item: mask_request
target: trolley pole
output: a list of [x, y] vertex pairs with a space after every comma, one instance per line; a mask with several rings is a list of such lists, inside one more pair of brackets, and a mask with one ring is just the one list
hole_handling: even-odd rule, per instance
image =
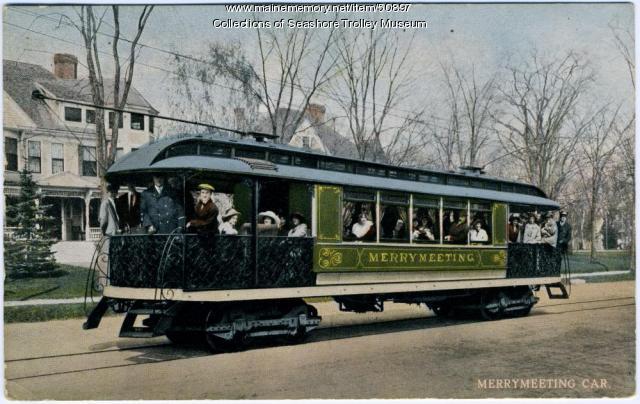
[[258, 263], [258, 221], [259, 189], [259, 181], [256, 177], [253, 181], [253, 187], [252, 210], [253, 214], [252, 221], [252, 249], [254, 276], [254, 280], [256, 288], [259, 284]]

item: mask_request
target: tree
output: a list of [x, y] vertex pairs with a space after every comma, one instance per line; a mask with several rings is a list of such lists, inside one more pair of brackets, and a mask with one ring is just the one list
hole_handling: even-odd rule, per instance
[[594, 115], [594, 117], [586, 127], [583, 139], [580, 143], [580, 147], [583, 157], [583, 164], [578, 164], [580, 177], [585, 185], [586, 195], [589, 195], [588, 210], [590, 229], [590, 260], [595, 260], [597, 255], [596, 244], [600, 227], [597, 222], [598, 217], [603, 215], [597, 215], [604, 209], [601, 205], [601, 197], [610, 162], [620, 144], [621, 136], [617, 127], [619, 108], [612, 112], [607, 108], [603, 108]]
[[519, 165], [526, 180], [540, 187], [553, 199], [557, 197], [574, 173], [576, 157], [574, 151], [580, 139], [588, 120], [581, 117], [578, 109], [580, 101], [593, 81], [593, 76], [587, 65], [573, 51], [554, 61], [544, 61], [534, 52], [522, 66], [511, 66], [506, 69], [510, 78], [500, 90], [500, 103], [502, 110], [494, 114], [494, 119], [503, 130], [499, 133], [499, 139], [502, 146], [511, 156], [514, 162]]
[[373, 30], [368, 32], [360, 31], [345, 31], [340, 33], [335, 50], [339, 58], [336, 68], [336, 80], [331, 84], [333, 98], [344, 113], [348, 123], [348, 130], [355, 145], [360, 159], [381, 160], [401, 162], [399, 157], [403, 157], [424, 145], [424, 137], [420, 135], [420, 128], [424, 125], [423, 121], [424, 111], [419, 110], [398, 115], [392, 114], [409, 95], [415, 82], [412, 77], [411, 66], [408, 60], [414, 36], [401, 47], [398, 34]]
[[55, 270], [56, 266], [55, 259], [51, 247], [55, 241], [50, 235], [48, 229], [55, 219], [47, 214], [48, 207], [42, 203], [42, 196], [37, 189], [30, 172], [25, 169], [20, 174], [20, 194], [16, 203], [6, 207], [6, 220], [8, 225], [16, 228], [12, 236], [5, 239], [5, 268], [9, 276], [25, 276], [42, 274]]
[[453, 151], [457, 154], [459, 165], [475, 166], [479, 164], [479, 157], [494, 132], [492, 125], [491, 112], [496, 101], [495, 75], [490, 77], [486, 80], [480, 81], [476, 75], [475, 65], [471, 65], [471, 72], [469, 76], [465, 75], [461, 68], [455, 65], [449, 66], [441, 64], [444, 80], [447, 90], [447, 103], [449, 107], [449, 126], [444, 136], [440, 138], [438, 142], [445, 153], [446, 169], [453, 169]]
[[[175, 57], [176, 72], [201, 82], [196, 85], [211, 85], [234, 92], [238, 92], [251, 102], [241, 107], [256, 111], [255, 105], [265, 110], [271, 133], [280, 137], [280, 142], [287, 142], [290, 136], [298, 130], [312, 99], [317, 93], [330, 79], [336, 61], [329, 51], [333, 46], [335, 35], [335, 28], [320, 31], [301, 28], [277, 29], [273, 28], [255, 28], [255, 42], [248, 49], [255, 50], [255, 60], [251, 61], [246, 52], [239, 44], [214, 43], [210, 45], [207, 54], [199, 58]], [[220, 97], [208, 97], [206, 93], [199, 92], [206, 96], [204, 104], [194, 105], [197, 110], [226, 103], [227, 99], [220, 100]], [[197, 94], [199, 90], [193, 88], [188, 80], [183, 80], [180, 84], [184, 93]]]
[[[99, 36], [105, 35], [111, 38], [112, 53], [114, 70], [113, 81], [113, 108], [124, 109], [126, 105], [133, 78], [135, 63], [139, 49], [138, 43], [154, 6], [144, 6], [138, 18], [135, 34], [132, 40], [121, 37], [121, 27], [120, 6], [114, 6], [103, 8], [88, 5], [75, 7], [76, 19], [63, 14], [59, 17], [77, 29], [82, 38], [86, 56], [86, 65], [88, 70], [93, 102], [98, 108], [106, 106], [105, 83], [103, 71], [103, 61], [100, 56], [99, 45]], [[121, 117], [121, 113], [115, 113], [110, 136], [106, 134], [104, 113], [97, 113], [95, 118], [96, 134], [96, 156], [98, 175], [101, 179], [103, 192], [105, 189], [104, 174], [116, 157], [118, 138], [118, 121]], [[129, 44], [128, 55], [122, 66], [119, 52], [122, 41]], [[101, 29], [107, 25], [106, 16], [110, 8], [111, 12], [113, 33], [105, 34]]]

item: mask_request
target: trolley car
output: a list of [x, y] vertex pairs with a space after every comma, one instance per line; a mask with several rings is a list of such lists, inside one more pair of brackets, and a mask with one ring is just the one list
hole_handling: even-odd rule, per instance
[[[231, 207], [240, 213], [236, 235], [190, 234], [179, 227], [169, 234], [149, 234], [142, 229], [109, 237], [108, 269], [95, 274], [95, 285], [104, 285], [103, 296], [84, 324], [84, 329], [96, 328], [108, 308], [126, 313], [119, 336], [146, 337], [165, 335], [176, 343], [203, 336], [213, 350], [235, 349], [248, 339], [266, 336], [279, 336], [298, 341], [321, 322], [316, 309], [303, 299], [314, 297], [332, 297], [343, 311], [383, 311], [385, 301], [425, 305], [440, 316], [463, 310], [478, 311], [485, 319], [527, 315], [537, 300], [533, 290], [544, 286], [551, 297], [568, 297], [562, 283], [559, 251], [545, 244], [507, 243], [507, 217], [515, 212], [554, 211], [560, 207], [535, 186], [488, 177], [476, 169], [451, 172], [406, 168], [325, 155], [256, 139], [237, 140], [197, 135], [182, 135], [150, 143], [116, 161], [108, 171], [107, 180], [113, 184], [133, 183], [140, 188], [150, 185], [152, 175], [164, 175], [185, 208], [194, 203], [190, 191], [203, 181], [215, 186], [214, 198], [222, 213]], [[306, 219], [309, 231], [306, 237], [290, 237], [276, 229], [266, 232], [257, 219], [268, 210], [286, 219], [294, 212]], [[483, 236], [475, 240], [468, 231], [472, 223]], [[559, 287], [561, 294], [552, 294], [551, 287]]]

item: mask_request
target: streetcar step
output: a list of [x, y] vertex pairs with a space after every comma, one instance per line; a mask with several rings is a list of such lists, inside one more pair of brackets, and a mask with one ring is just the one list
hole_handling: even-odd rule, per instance
[[[563, 283], [561, 282], [556, 282], [558, 283], [544, 285], [545, 286], [549, 299], [568, 299], [569, 295]], [[559, 294], [555, 294], [551, 289], [556, 288], [560, 289], [560, 293]]]

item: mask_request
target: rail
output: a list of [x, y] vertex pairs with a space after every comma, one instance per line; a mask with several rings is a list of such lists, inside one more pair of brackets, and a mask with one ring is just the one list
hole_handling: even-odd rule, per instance
[[155, 288], [161, 289], [180, 288], [186, 290], [201, 290], [234, 289], [261, 287], [279, 287], [310, 286], [315, 284], [315, 276], [312, 269], [313, 238], [269, 237], [258, 237], [258, 251], [257, 268], [252, 261], [251, 236], [203, 236], [191, 234], [156, 235], [132, 235], [111, 235], [109, 250], [109, 282], [112, 286]]

